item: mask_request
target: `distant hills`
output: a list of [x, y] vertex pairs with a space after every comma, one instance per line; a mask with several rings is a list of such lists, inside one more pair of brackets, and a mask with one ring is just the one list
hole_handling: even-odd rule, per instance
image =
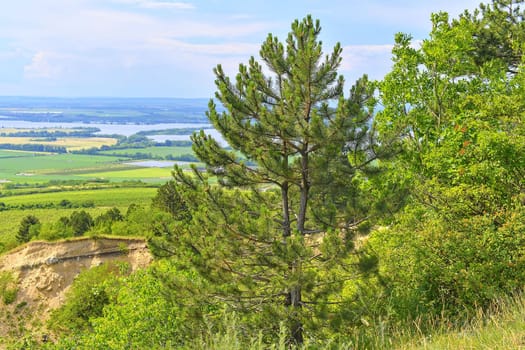
[[79, 98], [44, 97], [12, 97], [0, 96], [0, 116], [11, 119], [38, 122], [126, 123], [142, 123], [147, 124], [170, 123], [193, 123], [208, 122], [205, 113], [207, 109], [208, 99], [204, 98], [192, 99], [170, 98], [97, 98], [93, 97]]

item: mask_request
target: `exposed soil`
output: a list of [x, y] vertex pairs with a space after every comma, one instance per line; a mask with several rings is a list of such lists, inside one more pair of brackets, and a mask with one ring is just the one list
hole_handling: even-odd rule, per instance
[[64, 301], [66, 292], [75, 278], [81, 271], [106, 262], [123, 262], [128, 263], [132, 271], [148, 266], [151, 262], [152, 258], [145, 241], [140, 239], [87, 238], [56, 242], [31, 242], [4, 255], [0, 256], [0, 271], [10, 271], [16, 279], [18, 290], [16, 300], [6, 307], [0, 300], [0, 338], [9, 335], [13, 336], [13, 326], [20, 327], [20, 323], [25, 323], [25, 327], [32, 328], [31, 324], [43, 324], [48, 318], [51, 311], [61, 305]]

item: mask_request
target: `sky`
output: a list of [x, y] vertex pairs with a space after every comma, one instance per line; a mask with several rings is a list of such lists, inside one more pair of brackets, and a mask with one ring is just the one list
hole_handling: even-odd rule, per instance
[[293, 21], [309, 14], [320, 21], [322, 29], [320, 36], [325, 54], [331, 51], [336, 42], [342, 43], [343, 59], [339, 72], [345, 77], [347, 90], [358, 77], [365, 73], [374, 79], [379, 79], [389, 71], [391, 52], [395, 33], [402, 32], [410, 34], [417, 41], [427, 38], [431, 28], [430, 16], [432, 12], [445, 11], [455, 17], [466, 9], [475, 9], [481, 0], [219, 0], [0, 0], [0, 96], [114, 97], [160, 97], [211, 98], [215, 91], [213, 69], [218, 63], [223, 66], [228, 75], [233, 76], [237, 73], [239, 63], [246, 63], [251, 56], [258, 58], [260, 46], [270, 32], [284, 42]]

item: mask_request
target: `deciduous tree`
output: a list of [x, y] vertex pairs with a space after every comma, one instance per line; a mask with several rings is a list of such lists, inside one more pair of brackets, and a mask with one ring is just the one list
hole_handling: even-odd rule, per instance
[[[417, 266], [409, 274], [405, 268], [399, 275], [393, 270], [387, 273], [398, 288], [395, 293], [417, 293], [414, 299], [440, 310], [457, 311], [459, 305], [466, 308], [485, 305], [503, 293], [510, 292], [524, 273], [525, 267], [514, 261], [521, 261], [523, 234], [518, 218], [523, 216], [521, 199], [525, 186], [525, 132], [523, 118], [525, 109], [522, 41], [515, 39], [523, 35], [523, 14], [517, 1], [496, 0], [471, 14], [467, 12], [452, 21], [445, 12], [432, 15], [433, 28], [428, 39], [417, 48], [408, 35], [398, 34], [393, 52], [394, 67], [381, 84], [380, 97], [384, 108], [376, 118], [382, 135], [395, 134], [403, 151], [397, 162], [398, 173], [402, 173], [411, 190], [409, 205], [390, 230], [379, 232], [383, 246], [400, 246], [402, 253], [387, 252], [394, 260]], [[410, 291], [402, 283], [414, 285]], [[401, 282], [394, 282], [401, 276]]]

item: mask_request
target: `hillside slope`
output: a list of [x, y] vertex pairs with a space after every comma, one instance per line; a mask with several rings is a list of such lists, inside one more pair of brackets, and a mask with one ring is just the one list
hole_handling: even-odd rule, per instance
[[0, 257], [0, 273], [7, 271], [11, 273], [17, 285], [18, 291], [16, 301], [6, 306], [0, 300], [0, 338], [7, 336], [16, 336], [17, 329], [26, 328], [37, 328], [47, 320], [51, 311], [61, 305], [65, 299], [65, 293], [77, 275], [82, 271], [109, 261], [127, 263], [132, 271], [148, 266], [153, 261], [144, 239], [104, 238], [82, 238], [73, 240], [57, 242], [31, 242], [12, 251]]

